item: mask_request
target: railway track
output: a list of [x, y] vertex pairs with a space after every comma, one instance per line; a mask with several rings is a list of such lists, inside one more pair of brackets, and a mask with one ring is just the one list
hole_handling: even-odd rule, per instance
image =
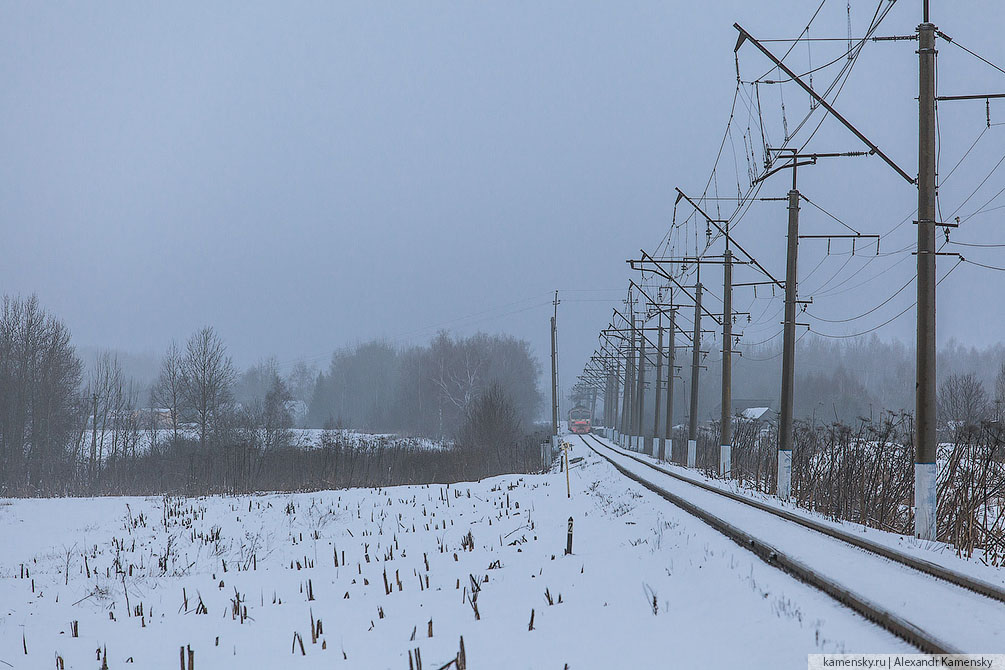
[[1005, 652], [1005, 591], [1001, 588], [811, 519], [682, 475], [611, 446], [591, 435], [581, 437], [585, 446], [616, 468], [619, 472], [706, 523], [773, 566], [814, 587], [926, 653]]

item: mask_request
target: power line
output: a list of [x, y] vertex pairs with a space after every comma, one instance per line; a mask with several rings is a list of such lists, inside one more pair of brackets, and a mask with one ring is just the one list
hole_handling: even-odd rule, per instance
[[886, 305], [915, 281], [917, 274], [914, 274], [911, 278], [889, 297], [871, 309], [857, 316], [843, 319], [828, 319], [817, 316], [807, 311], [803, 313], [819, 321], [830, 323], [842, 323], [854, 321], [869, 315]]
[[1005, 75], [1005, 70], [982, 56], [969, 49], [954, 39], [951, 39], [943, 33], [939, 34], [950, 43], [956, 46], [990, 66]]
[[[861, 332], [848, 335], [841, 335], [829, 334], [814, 330], [810, 327], [808, 331], [820, 336], [832, 339], [846, 339], [861, 336], [875, 331], [891, 323], [899, 318], [912, 309], [917, 306], [917, 300], [902, 311], [890, 319], [870, 329]], [[963, 259], [958, 259], [957, 263], [940, 279], [936, 283], [936, 287], [953, 272], [963, 262]], [[1005, 268], [991, 268], [994, 269], [999, 269], [1005, 272]]]

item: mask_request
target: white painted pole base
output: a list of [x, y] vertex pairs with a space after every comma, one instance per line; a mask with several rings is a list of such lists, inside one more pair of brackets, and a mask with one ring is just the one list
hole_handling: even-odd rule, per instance
[[619, 437], [618, 432], [617, 430], [613, 430], [612, 433], [612, 438], [615, 443], [617, 443]]
[[777, 479], [778, 480], [777, 491], [779, 499], [784, 500], [788, 500], [791, 496], [791, 474], [792, 452], [779, 450], [778, 454]]
[[687, 452], [686, 459], [687, 467], [692, 468], [696, 467], [696, 440], [687, 440]]
[[724, 477], [728, 477], [731, 471], [731, 445], [721, 445], [720, 448], [719, 475]]
[[915, 463], [915, 538], [933, 541], [937, 540], [937, 465], [933, 463], [925, 464]]

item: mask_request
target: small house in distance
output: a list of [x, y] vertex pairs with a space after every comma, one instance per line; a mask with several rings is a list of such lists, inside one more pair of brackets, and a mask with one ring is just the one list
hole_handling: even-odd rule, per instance
[[766, 422], [770, 422], [773, 417], [771, 407], [750, 407], [741, 411], [737, 416], [740, 420], [758, 423]]

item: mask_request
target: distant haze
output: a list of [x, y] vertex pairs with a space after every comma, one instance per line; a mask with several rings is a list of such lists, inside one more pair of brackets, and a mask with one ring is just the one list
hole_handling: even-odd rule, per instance
[[[701, 194], [720, 145], [735, 86], [734, 20], [759, 37], [794, 37], [803, 29], [817, 2], [726, 2], [272, 3], [5, 3], [0, 9], [0, 210], [4, 237], [0, 293], [37, 294], [46, 308], [66, 321], [77, 344], [157, 355], [204, 324], [214, 325], [241, 367], [274, 353], [286, 367], [302, 357], [323, 365], [336, 346], [377, 336], [399, 344], [428, 341], [437, 330], [505, 332], [529, 340], [546, 368], [551, 292], [559, 288], [562, 386], [571, 386], [632, 275], [623, 261], [657, 245], [670, 225], [676, 186]], [[838, 107], [912, 175], [917, 171], [915, 42], [869, 43], [838, 102]], [[916, 191], [875, 157], [831, 161], [800, 171], [800, 186], [811, 199], [863, 232], [888, 232], [916, 206]], [[943, 215], [988, 209], [953, 233], [953, 240], [1005, 244], [1001, 212], [990, 199], [1005, 183], [1005, 171], [992, 171], [1005, 145], [1005, 126], [993, 126], [941, 191]], [[985, 346], [1001, 339], [1003, 274], [964, 264], [940, 289], [939, 336]], [[874, 262], [862, 278], [891, 266], [891, 270], [860, 289], [817, 298], [811, 311], [836, 320], [865, 312], [911, 279], [911, 221], [883, 241], [881, 252], [902, 251]], [[1005, 63], [1003, 3], [981, 0], [967, 3], [933, 2], [933, 20], [947, 33], [997, 64]], [[784, 203], [757, 203], [734, 233], [777, 276], [784, 274]], [[947, 174], [986, 125], [984, 101], [940, 106], [941, 174]], [[940, 94], [1005, 92], [1005, 76], [941, 41]], [[820, 267], [806, 288], [852, 274], [864, 260], [826, 254], [826, 243], [803, 242], [803, 274]], [[780, 140], [782, 104], [789, 124], [807, 112], [808, 98], [790, 85], [763, 89], [764, 115]], [[713, 183], [723, 195], [734, 195], [747, 169], [737, 133]], [[819, 325], [829, 333], [853, 333], [884, 322], [914, 301], [912, 286], [874, 314], [856, 322]], [[914, 34], [922, 3], [900, 0], [878, 34]], [[846, 48], [839, 41], [794, 49], [791, 61], [800, 72], [822, 65]], [[814, 24], [812, 36], [846, 36], [846, 2], [830, 2]], [[863, 149], [848, 132], [828, 120], [811, 146], [820, 152]], [[767, 61], [747, 44], [739, 54], [745, 78], [771, 71]], [[809, 206], [803, 210], [806, 232], [838, 232], [840, 225]], [[913, 341], [913, 310], [878, 333]], [[1001, 248], [967, 248], [965, 257], [1005, 267]], [[863, 30], [877, 3], [852, 2], [853, 33]], [[761, 196], [784, 196], [788, 175], [771, 179]], [[1005, 100], [991, 104], [992, 123], [1005, 122]], [[747, 340], [766, 338], [777, 325], [769, 318]], [[737, 310], [755, 304], [749, 288], [735, 297]], [[752, 111], [745, 102], [736, 108], [744, 131]], [[984, 189], [963, 203], [989, 172]], [[830, 81], [827, 69], [816, 74], [818, 84]]]

